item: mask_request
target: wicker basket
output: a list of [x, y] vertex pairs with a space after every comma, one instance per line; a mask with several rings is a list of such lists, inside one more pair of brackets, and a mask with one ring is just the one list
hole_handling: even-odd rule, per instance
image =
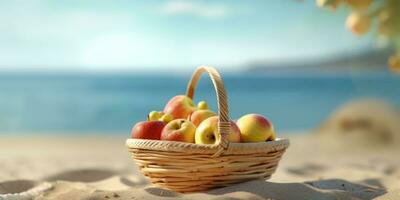
[[229, 120], [227, 98], [222, 80], [217, 70], [211, 67], [199, 67], [192, 76], [187, 88], [187, 96], [192, 98], [199, 79], [202, 73], [207, 72], [213, 83], [216, 93], [218, 104], [218, 110], [219, 120], [218, 129], [221, 136], [219, 141], [214, 145], [204, 145], [188, 143], [167, 141], [138, 139], [127, 139], [126, 144], [133, 157], [143, 174], [149, 178], [151, 182], [161, 187], [180, 192], [188, 192], [201, 191], [209, 189], [228, 185], [253, 179], [268, 179], [276, 170], [278, 163], [289, 144], [288, 140], [279, 138], [273, 141], [254, 143], [229, 143], [225, 137], [229, 131]]

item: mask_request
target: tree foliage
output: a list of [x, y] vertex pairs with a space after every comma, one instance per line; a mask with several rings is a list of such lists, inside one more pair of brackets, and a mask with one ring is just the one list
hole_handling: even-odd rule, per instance
[[350, 31], [356, 35], [361, 36], [365, 34], [369, 31], [376, 31], [379, 38], [385, 40], [395, 48], [395, 52], [388, 59], [388, 64], [391, 69], [396, 72], [400, 72], [400, 0], [316, 0], [317, 5], [320, 7], [329, 8], [334, 11], [341, 5], [350, 7], [351, 11], [346, 21], [346, 26]]

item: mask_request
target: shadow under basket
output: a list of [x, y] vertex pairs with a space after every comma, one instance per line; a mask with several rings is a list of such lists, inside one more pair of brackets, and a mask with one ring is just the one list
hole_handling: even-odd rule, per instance
[[275, 171], [282, 156], [289, 144], [288, 139], [277, 138], [273, 141], [260, 142], [256, 143], [231, 143], [226, 139], [230, 129], [228, 106], [226, 94], [221, 77], [217, 70], [211, 67], [199, 67], [192, 76], [187, 88], [187, 96], [193, 99], [195, 89], [202, 73], [207, 72], [213, 82], [216, 93], [218, 105], [218, 131], [220, 135], [216, 144], [210, 145], [158, 140], [132, 139], [127, 139], [126, 144], [134, 159], [143, 174], [155, 185], [178, 192], [189, 192], [202, 191], [210, 189], [229, 185], [254, 179], [268, 179]]

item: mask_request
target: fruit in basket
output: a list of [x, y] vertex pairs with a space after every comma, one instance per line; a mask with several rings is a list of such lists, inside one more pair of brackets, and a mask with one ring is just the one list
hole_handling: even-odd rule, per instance
[[207, 105], [206, 101], [201, 101], [197, 104], [197, 108], [201, 110], [208, 110], [208, 103]]
[[189, 117], [189, 119], [196, 127], [200, 125], [201, 122], [210, 117], [215, 116], [217, 114], [210, 110], [195, 110]]
[[170, 114], [172, 115], [174, 119], [185, 119], [193, 112], [197, 109], [196, 106], [190, 98], [185, 95], [180, 95], [173, 97], [167, 104], [164, 109], [164, 113]]
[[166, 125], [162, 131], [161, 136], [161, 140], [176, 141], [192, 143], [194, 143], [194, 140], [196, 128], [194, 124], [188, 120], [184, 119], [175, 119], [170, 122]]
[[[195, 143], [198, 144], [215, 144], [218, 140], [220, 136], [219, 132], [218, 131], [218, 116], [214, 116], [206, 119], [197, 127], [195, 135]], [[240, 131], [236, 124], [232, 121], [230, 123], [230, 131], [227, 137], [228, 141], [233, 142], [240, 142], [241, 140], [241, 136]]]
[[276, 140], [277, 137], [275, 131], [273, 131], [272, 134], [267, 140], [272, 141]]
[[148, 115], [148, 121], [159, 121], [159, 120], [163, 114], [163, 112], [153, 111], [151, 111]]
[[173, 120], [173, 119], [172, 115], [164, 113], [165, 112], [153, 111], [149, 113], [148, 117], [148, 121], [165, 121], [163, 122], [167, 123]]
[[141, 139], [145, 139], [160, 140], [162, 130], [166, 125], [166, 123], [162, 121], [144, 121], [138, 123], [132, 128], [131, 135], [132, 138]]
[[241, 133], [241, 137], [243, 142], [263, 142], [267, 140], [275, 140], [276, 137], [272, 123], [265, 117], [261, 115], [257, 114], [249, 114], [242, 116], [237, 122], [237, 124], [239, 128]]
[[160, 119], [160, 120], [165, 122], [168, 123], [173, 120], [173, 116], [169, 114], [164, 114]]

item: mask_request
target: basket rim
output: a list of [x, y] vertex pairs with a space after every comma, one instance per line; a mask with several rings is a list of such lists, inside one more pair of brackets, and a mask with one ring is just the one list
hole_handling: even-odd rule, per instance
[[[126, 141], [126, 146], [131, 150], [137, 149], [142, 150], [167, 151], [165, 152], [183, 152], [193, 154], [209, 154], [211, 155], [215, 153], [219, 150], [219, 146], [217, 145], [198, 144], [181, 142], [171, 141], [156, 140], [140, 139], [128, 138]], [[290, 145], [289, 139], [283, 138], [278, 138], [273, 141], [250, 143], [230, 143], [227, 149], [222, 154], [240, 154], [261, 153], [284, 150]]]

